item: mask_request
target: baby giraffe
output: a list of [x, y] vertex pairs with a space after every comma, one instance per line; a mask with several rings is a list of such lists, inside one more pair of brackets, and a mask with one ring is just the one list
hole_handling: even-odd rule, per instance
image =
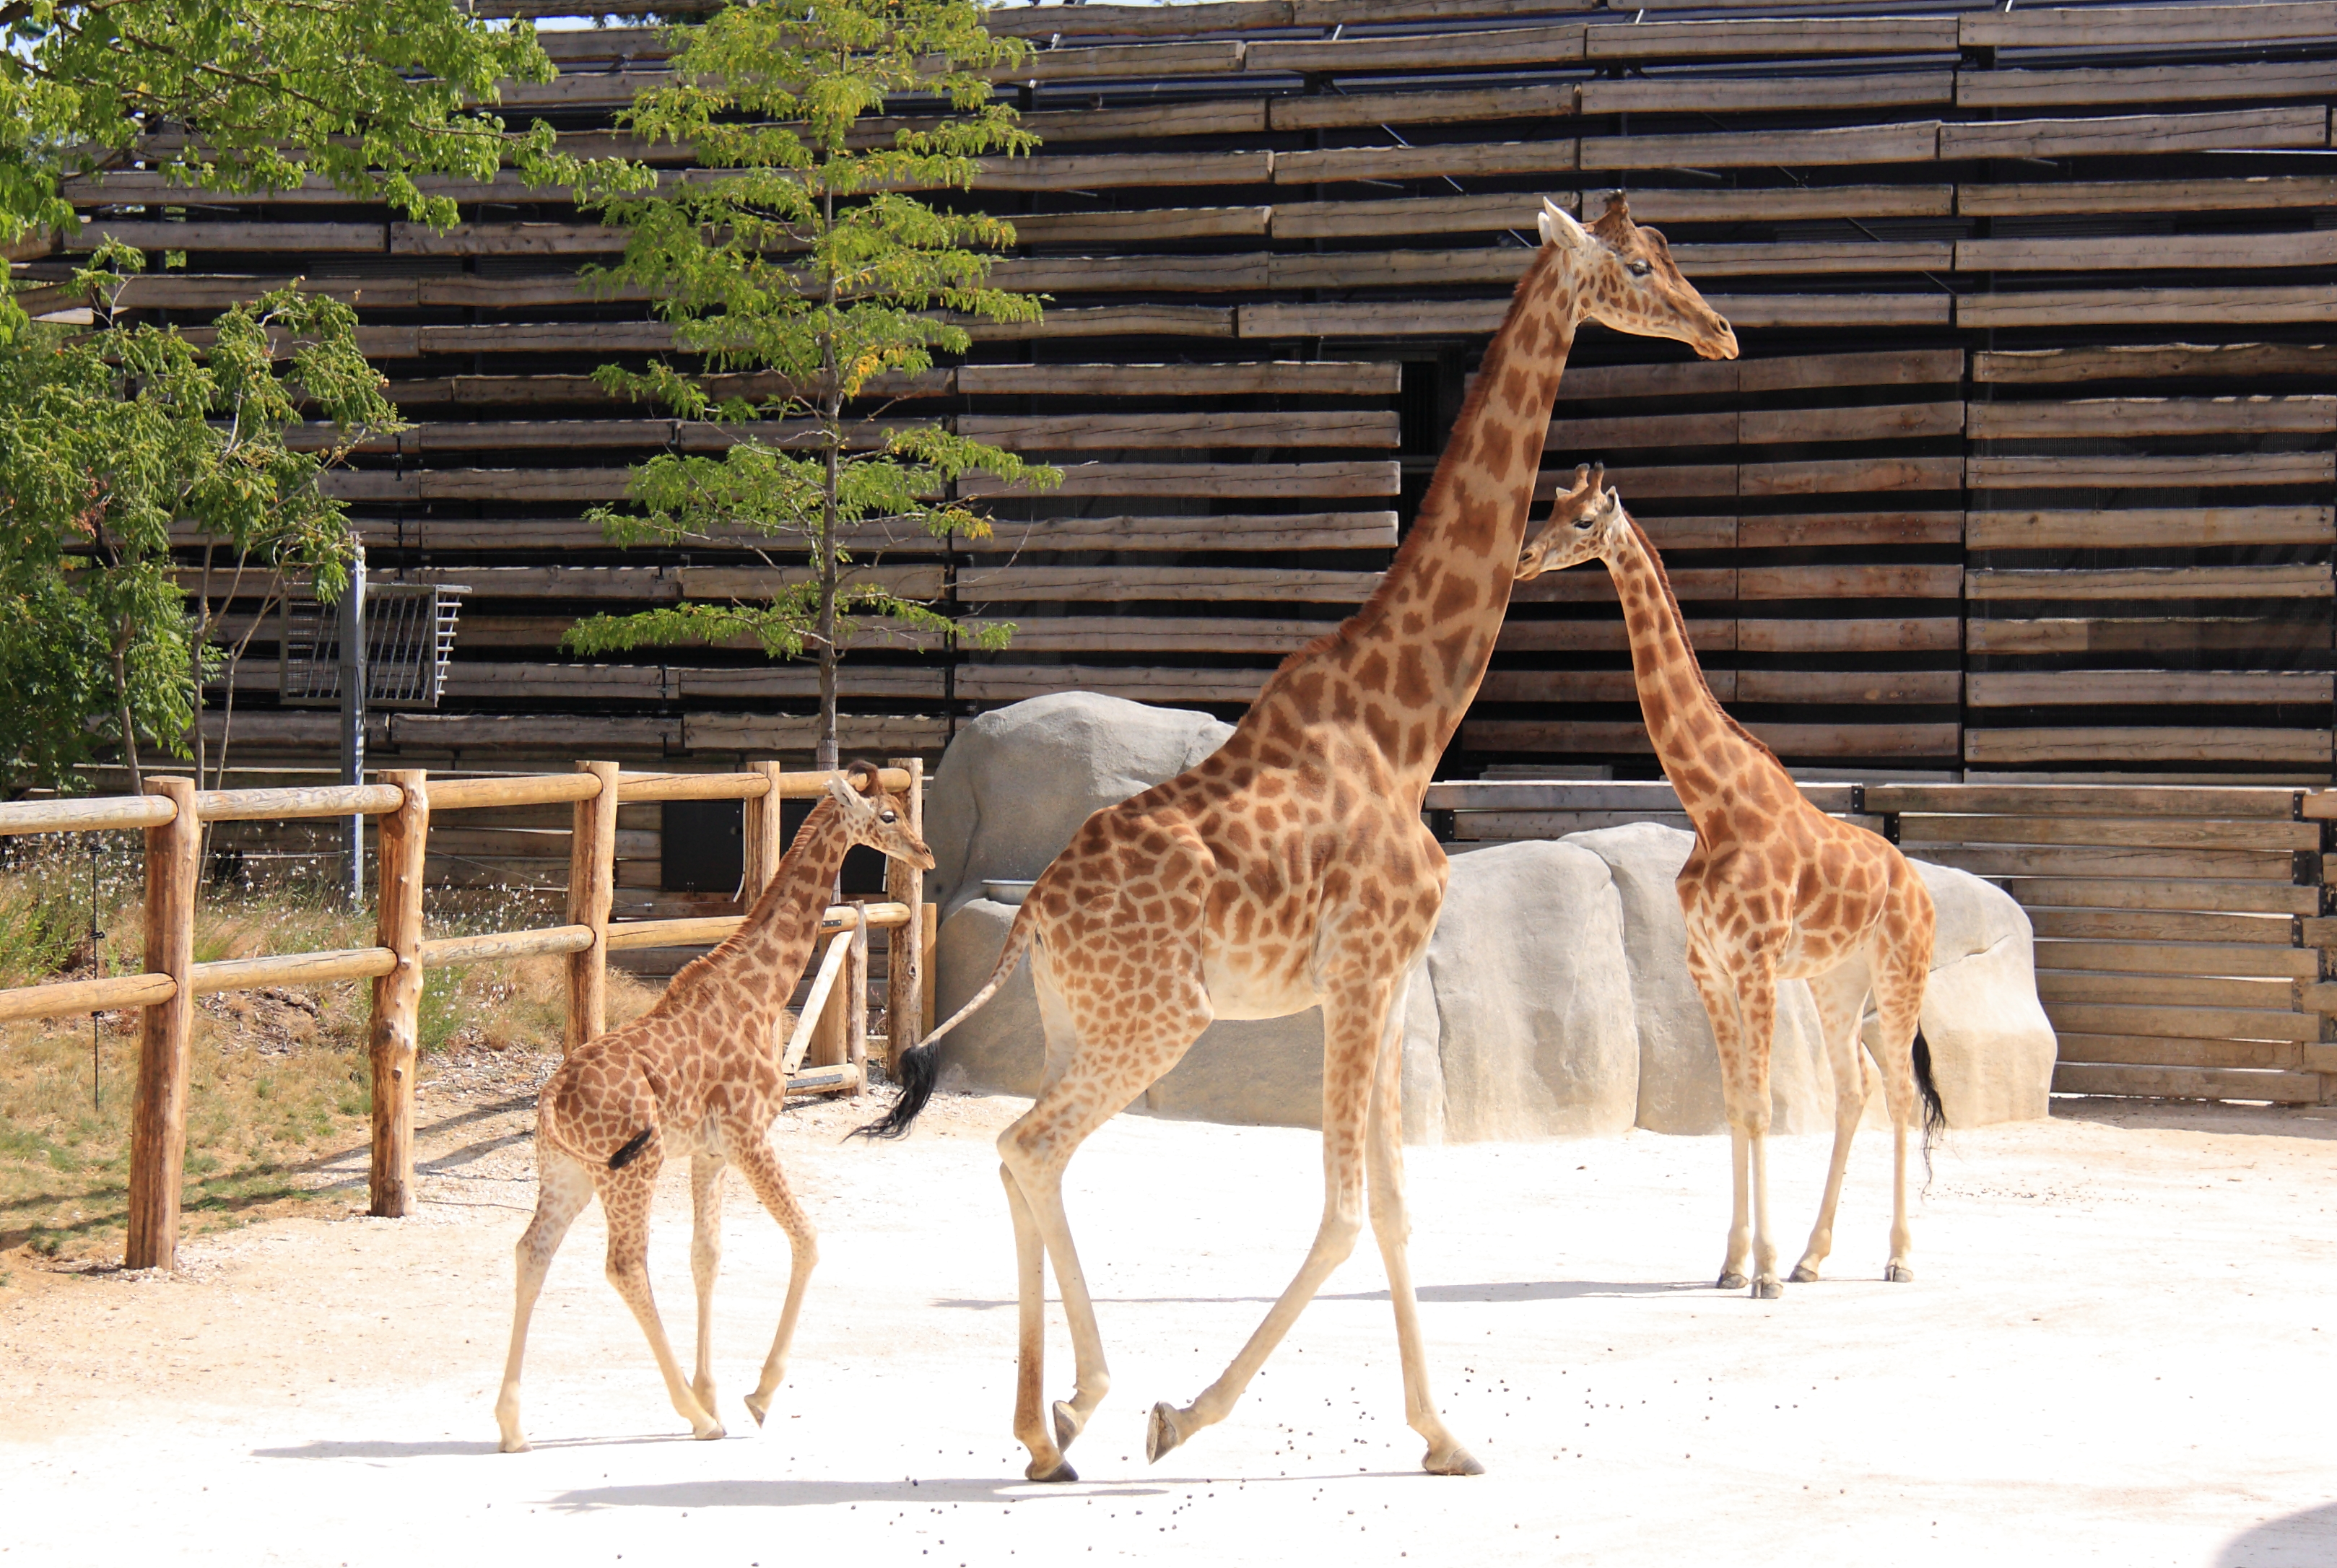
[[[538, 1105], [539, 1205], [517, 1249], [516, 1307], [505, 1374], [496, 1406], [504, 1452], [525, 1451], [518, 1391], [530, 1315], [563, 1233], [597, 1191], [609, 1226], [606, 1273], [645, 1331], [675, 1407], [700, 1440], [722, 1437], [710, 1368], [710, 1300], [719, 1254], [720, 1187], [725, 1162], [735, 1162], [791, 1242], [791, 1275], [776, 1336], [748, 1410], [761, 1424], [777, 1387], [816, 1250], [815, 1230], [791, 1193], [766, 1137], [785, 1095], [778, 1024], [812, 951], [846, 850], [864, 844], [930, 870], [935, 860], [872, 765], [856, 761], [808, 816], [738, 932], [682, 969], [649, 1013], [573, 1050], [543, 1087]], [[668, 1152], [690, 1153], [694, 1213], [692, 1262], [699, 1309], [695, 1381], [685, 1382], [655, 1308], [645, 1266], [648, 1215], [658, 1175]]]
[[[1719, 1289], [1744, 1288], [1749, 1240], [1755, 1298], [1782, 1296], [1766, 1201], [1765, 1137], [1771, 1120], [1770, 1069], [1778, 982], [1809, 980], [1837, 1093], [1836, 1135], [1819, 1217], [1793, 1280], [1812, 1282], [1831, 1249], [1833, 1225], [1852, 1142], [1872, 1085], [1859, 1037], [1878, 1065], [1893, 1128], [1896, 1162], [1888, 1280], [1912, 1279], [1906, 1194], [1908, 1134], [1921, 1097], [1925, 1146], [1944, 1120], [1918, 1021], [1933, 949], [1934, 906], [1923, 881], [1895, 848], [1878, 835], [1828, 816], [1810, 805], [1775, 755], [1725, 711], [1705, 681], [1657, 553], [1596, 470], [1585, 466], [1522, 553], [1516, 573], [1521, 582], [1596, 557], [1609, 569], [1624, 612], [1643, 719], [1655, 750], [1696, 829], [1697, 842], [1676, 882], [1687, 928], [1687, 965], [1715, 1030], [1733, 1146], [1734, 1214]], [[1871, 1033], [1861, 1024], [1871, 995], [1878, 1022]]]

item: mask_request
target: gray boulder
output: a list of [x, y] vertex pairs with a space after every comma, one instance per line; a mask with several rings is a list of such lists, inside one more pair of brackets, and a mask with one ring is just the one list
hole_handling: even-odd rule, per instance
[[983, 880], [1037, 877], [1096, 809], [1119, 803], [1198, 764], [1222, 746], [1233, 728], [1204, 713], [1155, 707], [1081, 691], [1033, 699], [981, 715], [957, 733], [928, 786], [925, 829], [938, 865], [926, 877], [927, 897], [939, 904], [944, 925], [965, 904], [983, 896]]
[[1938, 916], [1933, 961], [1921, 1013], [1922, 1029], [1931, 1048], [1935, 1079], [1951, 1129], [2046, 1117], [2058, 1040], [2037, 995], [2032, 927], [2024, 909], [2002, 888], [1963, 871], [1915, 861], [1914, 866], [1932, 895]]
[[[1673, 1134], [1716, 1133], [1727, 1130], [1717, 1049], [1707, 1014], [1686, 966], [1687, 929], [1674, 884], [1696, 840], [1693, 832], [1657, 823], [1642, 822], [1569, 835], [1561, 841], [1590, 852], [1609, 865], [1620, 897], [1629, 991], [1636, 1008], [1639, 1046], [1637, 1127]], [[1780, 984], [1771, 1071], [1773, 1131], [1784, 1133], [1831, 1131], [1834, 1122], [1832, 1073], [1824, 1055], [1814, 1003], [1804, 982]]]

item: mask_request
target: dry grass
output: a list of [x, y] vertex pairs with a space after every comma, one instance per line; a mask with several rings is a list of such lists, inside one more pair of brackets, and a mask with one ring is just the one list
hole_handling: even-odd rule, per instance
[[[208, 995], [198, 1002], [188, 1102], [184, 1233], [191, 1234], [316, 1201], [329, 1183], [321, 1168], [333, 1156], [366, 1143], [371, 1108], [365, 1037], [370, 988], [347, 984]], [[139, 1016], [135, 1012], [0, 1026], [0, 1287], [10, 1266], [119, 1258], [127, 1205], [128, 1129], [137, 1067]], [[27, 857], [0, 873], [0, 987], [140, 969], [137, 867], [121, 848], [99, 859], [96, 899], [103, 938], [91, 948], [89, 868], [85, 851], [69, 861]], [[430, 974], [419, 1018], [425, 1084], [440, 1054], [507, 1059], [514, 1093], [538, 1080], [559, 1049], [565, 991], [561, 960], [538, 958]], [[370, 915], [353, 915], [313, 893], [207, 893], [198, 916], [197, 961], [370, 945]], [[638, 1015], [657, 993], [615, 971], [609, 976], [611, 1023]], [[490, 928], [497, 911], [480, 909], [452, 927]]]

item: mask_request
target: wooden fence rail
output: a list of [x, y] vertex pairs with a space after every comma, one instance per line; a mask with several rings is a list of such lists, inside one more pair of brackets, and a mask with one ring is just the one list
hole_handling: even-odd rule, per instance
[[[173, 1268], [181, 1197], [195, 996], [281, 984], [370, 980], [374, 985], [367, 1036], [372, 1087], [370, 1213], [400, 1218], [413, 1211], [413, 1109], [420, 1001], [426, 970], [532, 956], [564, 956], [568, 965], [567, 1048], [604, 1031], [607, 954], [626, 949], [718, 944], [742, 926], [743, 915], [610, 922], [618, 806], [650, 801], [741, 799], [747, 809], [744, 901], [749, 906], [777, 871], [782, 848], [779, 802], [819, 796], [837, 773], [783, 771], [776, 762], [728, 774], [626, 773], [611, 762], [589, 761], [570, 774], [430, 779], [423, 769], [386, 770], [378, 783], [349, 787], [201, 791], [181, 777], [151, 779], [142, 797], [0, 803], [0, 836], [142, 828], [146, 838], [143, 973], [0, 990], [0, 1023], [139, 1006], [143, 1014], [133, 1113], [126, 1268]], [[381, 818], [374, 946], [195, 963], [192, 955], [204, 822], [353, 815]], [[821, 922], [826, 946], [797, 1024], [780, 1048], [793, 1091], [858, 1093], [866, 1083], [869, 931], [890, 930], [889, 1048], [896, 1056], [931, 1027], [932, 994], [925, 952], [934, 912], [924, 904], [922, 871], [888, 861], [886, 899], [836, 906]], [[429, 938], [424, 936], [423, 878], [434, 813], [561, 802], [575, 806], [568, 922], [553, 927]], [[923, 763], [911, 758], [882, 769], [885, 787], [907, 798], [913, 829], [923, 830]]]

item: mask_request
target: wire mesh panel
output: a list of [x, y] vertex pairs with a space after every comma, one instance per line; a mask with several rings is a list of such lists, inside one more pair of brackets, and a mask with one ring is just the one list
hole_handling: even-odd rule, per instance
[[[463, 585], [372, 583], [366, 589], [367, 706], [378, 710], [424, 710], [436, 708], [454, 645]], [[279, 670], [279, 701], [289, 707], [330, 707], [339, 701], [339, 608], [297, 593], [283, 600]]]

